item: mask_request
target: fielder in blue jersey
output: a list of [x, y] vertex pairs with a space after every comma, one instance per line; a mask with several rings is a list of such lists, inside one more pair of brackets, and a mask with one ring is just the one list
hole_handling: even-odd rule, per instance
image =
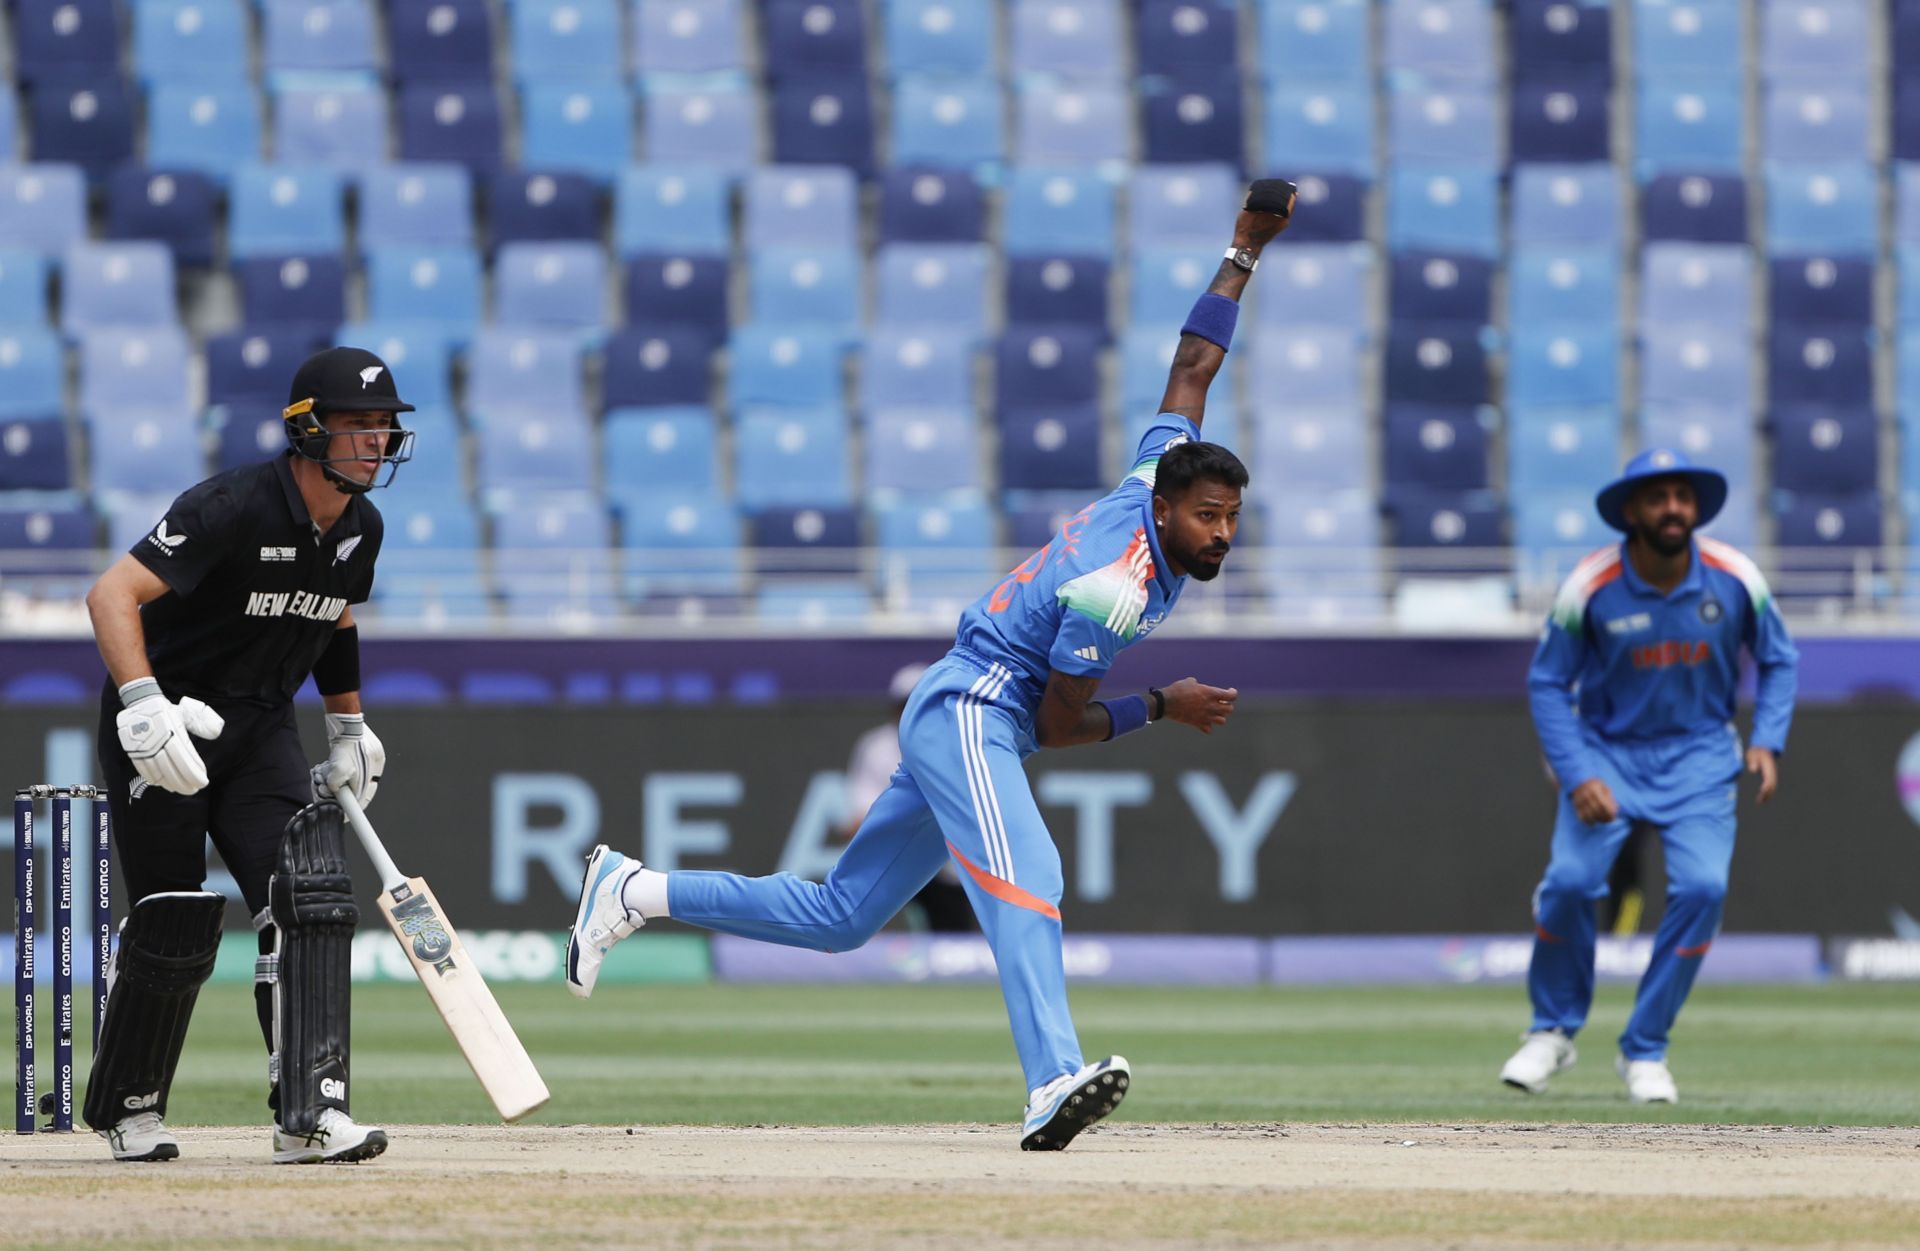
[[[1675, 451], [1642, 452], [1596, 499], [1601, 516], [1628, 539], [1585, 558], [1561, 588], [1529, 673], [1530, 701], [1539, 739], [1561, 794], [1550, 863], [1535, 896], [1536, 935], [1529, 975], [1532, 1027], [1500, 1074], [1505, 1083], [1535, 1094], [1577, 1058], [1572, 1039], [1586, 1021], [1594, 988], [1595, 902], [1606, 895], [1609, 870], [1635, 822], [1654, 828], [1662, 837], [1668, 876], [1667, 905], [1620, 1047], [1617, 1066], [1634, 1103], [1675, 1102], [1678, 1093], [1666, 1061], [1669, 1033], [1719, 927], [1734, 845], [1737, 786], [1742, 768], [1759, 778], [1758, 800], [1768, 802], [1777, 786], [1777, 758], [1785, 749], [1795, 692], [1797, 653], [1754, 562], [1727, 544], [1693, 533], [1717, 514], [1727, 497], [1727, 480]], [[1751, 740], [1743, 755], [1733, 716], [1743, 647], [1758, 666], [1757, 703]]]
[[1292, 185], [1270, 179], [1254, 185], [1223, 264], [1184, 326], [1157, 421], [1142, 439], [1123, 483], [1067, 520], [1058, 534], [963, 611], [953, 647], [915, 686], [900, 721], [901, 764], [824, 882], [784, 874], [753, 878], [712, 871], [657, 872], [601, 845], [590, 856], [568, 949], [566, 977], [573, 994], [590, 995], [607, 949], [650, 919], [666, 917], [730, 934], [836, 953], [862, 946], [949, 861], [954, 864], [995, 958], [1028, 1096], [1020, 1143], [1024, 1150], [1057, 1150], [1119, 1103], [1132, 1078], [1123, 1057], [1085, 1063], [1068, 1008], [1062, 950], [1062, 864], [1028, 784], [1022, 761], [1034, 751], [1109, 740], [1165, 718], [1211, 733], [1232, 713], [1237, 693], [1188, 678], [1148, 692], [1098, 700], [1093, 696], [1118, 653], [1147, 636], [1172, 610], [1187, 579], [1217, 577], [1236, 533], [1247, 470], [1228, 449], [1199, 440], [1205, 397], [1231, 339], [1240, 296], [1263, 247], [1283, 230], [1292, 206]]

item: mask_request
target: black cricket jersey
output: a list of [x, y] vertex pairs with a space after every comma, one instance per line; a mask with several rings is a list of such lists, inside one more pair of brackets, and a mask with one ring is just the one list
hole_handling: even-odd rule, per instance
[[164, 581], [171, 590], [141, 608], [148, 658], [166, 695], [278, 705], [289, 702], [331, 640], [348, 606], [368, 599], [384, 528], [379, 512], [363, 495], [354, 495], [333, 528], [318, 539], [286, 456], [220, 473], [179, 495], [155, 529], [131, 548], [131, 554]]

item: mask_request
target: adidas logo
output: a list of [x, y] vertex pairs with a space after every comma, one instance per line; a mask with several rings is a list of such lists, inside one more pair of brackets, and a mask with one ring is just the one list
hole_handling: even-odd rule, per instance
[[1092, 662], [1100, 662], [1103, 658], [1098, 648], [1092, 644], [1075, 650], [1073, 654], [1077, 657]]

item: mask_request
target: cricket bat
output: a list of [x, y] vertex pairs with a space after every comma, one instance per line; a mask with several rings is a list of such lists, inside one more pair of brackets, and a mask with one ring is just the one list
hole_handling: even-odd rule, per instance
[[551, 1094], [424, 879], [404, 877], [392, 861], [353, 793], [343, 788], [334, 794], [375, 868], [380, 880], [379, 907], [477, 1079], [504, 1120], [514, 1122], [546, 1104]]

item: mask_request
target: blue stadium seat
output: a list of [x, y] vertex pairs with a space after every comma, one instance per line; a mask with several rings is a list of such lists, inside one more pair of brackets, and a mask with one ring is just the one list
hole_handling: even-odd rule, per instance
[[1600, 476], [1583, 483], [1515, 492], [1512, 497], [1513, 546], [1535, 566], [1544, 561], [1555, 578], [1570, 572], [1572, 564], [1597, 548], [1613, 543], [1619, 537], [1599, 517], [1594, 507], [1591, 482], [1604, 480], [1609, 466], [1600, 466]]
[[280, 90], [274, 93], [273, 157], [278, 164], [326, 168], [364, 178], [387, 160], [388, 108], [385, 92], [376, 87], [360, 85], [311, 89], [304, 88]]
[[738, 520], [727, 503], [709, 492], [663, 489], [617, 500], [622, 550], [619, 555], [626, 592], [635, 597], [676, 593], [696, 594], [737, 594], [742, 588], [741, 551]]
[[881, 247], [876, 254], [876, 324], [912, 327], [940, 326], [977, 340], [986, 332], [986, 254], [984, 246], [969, 244], [894, 244]]
[[170, 252], [161, 244], [143, 241], [77, 245], [62, 261], [62, 330], [71, 338], [106, 327], [140, 327], [175, 324], [177, 320], [174, 268]]
[[1863, 258], [1833, 258], [1823, 257], [1775, 257], [1770, 261], [1769, 304], [1771, 321], [1777, 325], [1790, 323], [1866, 327], [1873, 319], [1873, 261]]
[[237, 167], [260, 159], [261, 136], [258, 99], [253, 89], [243, 83], [232, 84], [162, 85], [148, 94], [146, 162], [151, 168], [191, 170], [204, 173], [223, 183]]
[[1620, 276], [1618, 263], [1611, 250], [1601, 247], [1535, 246], [1514, 248], [1509, 265], [1508, 321], [1512, 327], [1547, 327], [1571, 323], [1596, 323], [1610, 328], [1619, 311]]
[[647, 89], [643, 105], [643, 153], [648, 161], [666, 164], [689, 164], [709, 166], [733, 173], [744, 173], [759, 161], [758, 100], [740, 84]]
[[88, 440], [90, 480], [94, 490], [184, 490], [207, 475], [207, 465], [195, 420], [187, 409], [138, 404], [106, 411], [90, 410], [84, 415], [92, 431]]
[[1119, 86], [1097, 83], [1060, 86], [1035, 82], [1017, 87], [1014, 158], [1023, 165], [1088, 166], [1125, 163], [1130, 157], [1132, 127], [1129, 97]]
[[1218, 247], [1190, 246], [1180, 247], [1135, 248], [1130, 269], [1130, 323], [1141, 327], [1162, 326], [1173, 330], [1183, 323], [1195, 299], [1206, 290], [1219, 266]]
[[614, 194], [614, 241], [616, 253], [623, 257], [643, 253], [676, 252], [726, 254], [731, 248], [730, 190], [724, 177], [715, 170], [686, 166], [630, 165], [619, 174]]
[[886, 63], [891, 72], [898, 75], [929, 74], [956, 76], [992, 75], [996, 70], [997, 6], [989, 0], [900, 0], [880, 7]]
[[[419, 406], [416, 411], [402, 416], [403, 426], [415, 433], [411, 457], [401, 471], [409, 494], [440, 498], [451, 497], [462, 500], [470, 497], [465, 464], [465, 437], [457, 417], [447, 408]], [[273, 413], [269, 424], [282, 450], [286, 442], [278, 415]], [[261, 449], [271, 456], [272, 450], [266, 447], [264, 432], [261, 437]], [[388, 512], [388, 527], [393, 528], [392, 512]], [[409, 386], [406, 395], [414, 394]]]
[[1612, 71], [1611, 6], [1601, 3], [1568, 3], [1564, 0], [1515, 0], [1508, 21], [1512, 74], [1515, 82], [1585, 82], [1604, 86]]
[[1115, 215], [1113, 186], [1093, 173], [1075, 169], [1018, 167], [1012, 171], [1005, 197], [1003, 240], [1008, 255], [1056, 255], [1070, 253], [1106, 257], [1115, 251]]
[[1908, 328], [1920, 325], [1920, 249], [1910, 245], [1903, 245], [1897, 248], [1898, 272], [1897, 318], [1902, 326]]
[[728, 296], [728, 264], [724, 257], [651, 254], [628, 258], [625, 271], [625, 298], [626, 320], [630, 325], [677, 329], [705, 335], [717, 346], [729, 333]]
[[740, 327], [732, 337], [729, 376], [729, 404], [737, 411], [750, 407], [787, 406], [817, 408], [841, 405], [843, 344], [835, 334], [811, 328], [773, 327], [750, 324]]
[[639, 76], [743, 74], [747, 65], [738, 0], [637, 0], [632, 9], [632, 62]]
[[1642, 447], [1669, 447], [1681, 450], [1698, 463], [1710, 464], [1727, 476], [1733, 493], [1751, 492], [1754, 482], [1755, 435], [1753, 417], [1748, 409], [1711, 401], [1672, 404], [1651, 402], [1642, 409], [1640, 428]]
[[1368, 4], [1361, 0], [1266, 0], [1257, 6], [1259, 71], [1268, 84], [1320, 81], [1369, 88], [1372, 77]]
[[984, 177], [996, 171], [1007, 154], [1002, 136], [1005, 112], [1001, 86], [991, 78], [948, 78], [922, 75], [902, 78], [894, 91], [892, 118], [893, 159], [897, 165], [970, 170]]
[[386, 522], [379, 572], [374, 588], [374, 602], [381, 609], [434, 624], [487, 618], [491, 611], [479, 558], [484, 547], [477, 516], [464, 495], [437, 495], [425, 498], [415, 495], [397, 497], [384, 512]]
[[474, 241], [472, 184], [466, 169], [454, 164], [398, 164], [371, 169], [358, 181], [358, 244], [367, 251], [394, 246], [427, 247], [471, 247]]
[[503, 126], [499, 101], [488, 81], [466, 82], [413, 81], [401, 89], [398, 99], [398, 152], [401, 160], [411, 162], [443, 162], [461, 165], [477, 173], [489, 173], [503, 165]]
[[1920, 64], [1920, 7], [1907, 0], [1896, 0], [1892, 7], [1892, 63], [1896, 66], [1907, 66]]
[[1512, 405], [1570, 408], [1615, 405], [1618, 401], [1619, 346], [1610, 326], [1576, 324], [1534, 328], [1516, 321], [1508, 359], [1507, 398]]
[[1802, 78], [1857, 82], [1863, 80], [1869, 66], [1866, 0], [1764, 0], [1761, 13], [1760, 70], [1768, 79]]
[[[1388, 153], [1393, 160], [1488, 171], [1502, 166], [1501, 135], [1496, 125], [1492, 87], [1474, 84], [1449, 84], [1451, 91], [1427, 86], [1402, 86], [1388, 92]], [[1520, 133], [1521, 95], [1516, 93], [1513, 124], [1516, 140]], [[1522, 159], [1516, 146], [1515, 159]]]
[[1104, 261], [1089, 257], [1011, 257], [1006, 264], [1006, 319], [1008, 326], [1055, 326], [1074, 327], [1091, 332], [1104, 341], [1108, 336], [1108, 266]]
[[234, 266], [241, 292], [245, 324], [256, 326], [304, 327], [326, 335], [345, 319], [345, 271], [339, 255], [245, 259]]
[[820, 247], [771, 247], [751, 254], [748, 273], [750, 318], [768, 324], [817, 326], [851, 340], [861, 320], [861, 279], [859, 254], [851, 249]]
[[0, 165], [0, 247], [29, 250], [48, 257], [62, 256], [68, 248], [86, 238], [86, 188], [79, 169], [70, 165], [28, 164], [24, 165]]
[[1348, 174], [1297, 174], [1293, 179], [1298, 187], [1295, 220], [1288, 232], [1292, 243], [1359, 241], [1367, 237], [1366, 218], [1367, 182]]
[[1647, 335], [1641, 344], [1641, 397], [1643, 405], [1664, 404], [1697, 404], [1738, 408], [1750, 406], [1749, 350], [1742, 335], [1706, 326], [1692, 326], [1680, 331]]
[[[378, 69], [372, 7], [366, 0], [266, 0], [262, 61], [269, 81], [281, 85], [307, 84], [322, 85], [355, 81], [369, 82]], [[237, 65], [244, 68], [246, 61], [243, 42]], [[152, 0], [139, 0], [143, 6]]]
[[1487, 487], [1489, 475], [1488, 432], [1473, 409], [1420, 404], [1388, 405], [1382, 425], [1384, 479], [1389, 491], [1409, 486], [1442, 490], [1473, 490]]
[[1763, 108], [1761, 155], [1768, 161], [1810, 163], [1867, 162], [1870, 158], [1867, 100], [1864, 87], [1846, 83], [1828, 83], [1810, 87], [1775, 83], [1767, 92]]
[[375, 322], [416, 323], [431, 327], [451, 343], [464, 345], [478, 323], [484, 306], [481, 268], [478, 256], [468, 247], [384, 247], [368, 252], [366, 270], [368, 316]]
[[1440, 405], [1476, 405], [1489, 400], [1486, 353], [1477, 331], [1443, 326], [1425, 327], [1394, 324], [1388, 330], [1384, 363], [1384, 393], [1387, 400]]
[[1894, 85], [1893, 101], [1892, 133], [1890, 147], [1892, 157], [1898, 161], [1910, 164], [1920, 159], [1920, 73], [1911, 73]]
[[853, 0], [768, 0], [761, 15], [767, 73], [776, 83], [783, 80], [809, 79], [817, 82], [832, 77], [864, 74], [867, 57], [863, 8]]
[[1645, 239], [1713, 243], [1745, 243], [1747, 239], [1747, 194], [1744, 180], [1735, 175], [1670, 174], [1657, 177], [1646, 184], [1641, 193], [1642, 228]]
[[1792, 406], [1775, 408], [1770, 418], [1775, 448], [1773, 486], [1784, 491], [1836, 494], [1876, 490], [1879, 479], [1879, 436], [1877, 419], [1870, 407]]
[[345, 246], [345, 222], [342, 179], [331, 170], [248, 164], [234, 170], [229, 195], [228, 253], [233, 259], [338, 252]]
[[1266, 546], [1293, 556], [1321, 552], [1348, 569], [1361, 564], [1378, 544], [1380, 524], [1377, 506], [1371, 492], [1337, 490], [1302, 490], [1275, 497], [1261, 496]]
[[56, 80], [41, 82], [31, 93], [32, 112], [31, 147], [36, 160], [77, 165], [97, 183], [134, 156], [135, 102], [132, 92], [117, 77], [75, 82]]
[[619, 614], [619, 598], [609, 544], [609, 515], [599, 499], [582, 493], [540, 497], [530, 508], [516, 503], [493, 511], [494, 569], [509, 618], [560, 627], [586, 620]]
[[1434, 81], [1492, 82], [1497, 75], [1497, 60], [1490, 7], [1484, 0], [1386, 0], [1382, 64], [1388, 75], [1414, 75]]
[[995, 403], [999, 410], [1094, 403], [1099, 396], [1098, 339], [1086, 331], [1012, 329], [996, 344]]
[[1009, 71], [1016, 76], [1058, 76], [1085, 81], [1117, 81], [1125, 71], [1118, 0], [1012, 0], [1010, 7]]
[[[1254, 311], [1262, 324], [1283, 327], [1309, 323], [1319, 328], [1341, 330], [1363, 339], [1373, 334], [1375, 319], [1371, 305], [1371, 248], [1346, 244], [1289, 243], [1264, 256], [1260, 291], [1254, 300]], [[1166, 337], [1170, 328], [1155, 328], [1151, 332]]]
[[1633, 20], [1634, 64], [1638, 73], [1647, 77], [1671, 79], [1707, 76], [1724, 79], [1737, 75], [1743, 58], [1743, 0], [1634, 0]]
[[1618, 175], [1610, 165], [1567, 165], [1529, 164], [1516, 167], [1513, 173], [1512, 235], [1515, 246], [1533, 244], [1619, 245], [1622, 229], [1622, 208]]
[[837, 407], [803, 408], [785, 406], [777, 408], [745, 408], [738, 414], [734, 464], [735, 494], [741, 506], [749, 510], [771, 507], [847, 507], [852, 501], [849, 428], [845, 414]]
[[[40, 502], [0, 505], [0, 573], [24, 589], [33, 587], [37, 578], [63, 579], [92, 576], [89, 558], [95, 546], [97, 525], [92, 514], [83, 505], [57, 499]], [[62, 552], [73, 553], [73, 564], [67, 564], [49, 554]]]
[[1747, 326], [1752, 320], [1752, 259], [1746, 248], [1723, 245], [1698, 245], [1678, 243], [1649, 244], [1644, 250], [1640, 299], [1640, 320], [1644, 328], [1697, 324], [1730, 328]]
[[1100, 450], [1101, 431], [1099, 409], [1091, 401], [1086, 403], [999, 408], [996, 419], [999, 433], [998, 471], [1001, 488], [1011, 491], [1094, 490], [1103, 487]]
[[[1389, 306], [1394, 322], [1427, 324], [1450, 323], [1476, 328], [1492, 323], [1491, 298], [1493, 263], [1482, 258], [1410, 251], [1393, 256], [1389, 281]], [[1511, 319], [1516, 327], [1525, 324], [1517, 316]], [[1316, 321], [1320, 319], [1318, 307], [1305, 305], [1315, 310]]]
[[114, 240], [149, 239], [166, 244], [179, 267], [206, 267], [214, 258], [214, 228], [218, 215], [219, 191], [207, 176], [186, 171], [161, 173], [129, 165], [113, 174], [106, 183], [105, 237]]
[[596, 242], [512, 243], [500, 248], [494, 270], [495, 288], [494, 317], [502, 325], [535, 327], [580, 333], [596, 339], [607, 318], [607, 282], [605, 252]]
[[1769, 362], [1769, 394], [1775, 406], [1811, 403], [1864, 408], [1871, 405], [1873, 390], [1872, 348], [1862, 328], [1788, 325], [1775, 324], [1770, 335]]
[[1499, 192], [1494, 175], [1462, 171], [1457, 174], [1401, 167], [1389, 172], [1387, 191], [1387, 245], [1395, 251], [1417, 248], [1493, 257], [1500, 252]]
[[48, 322], [47, 309], [48, 266], [45, 258], [24, 249], [0, 249], [0, 327], [24, 325], [43, 326]]
[[285, 403], [292, 374], [299, 364], [319, 346], [320, 340], [298, 332], [245, 329], [209, 337], [206, 342], [207, 400], [210, 407], [255, 407], [269, 410], [276, 424], [279, 420], [278, 409]]
[[720, 476], [714, 415], [705, 407], [615, 408], [607, 414], [604, 430], [604, 469], [610, 495], [621, 501], [653, 490], [719, 491]]
[[575, 414], [585, 411], [579, 344], [574, 336], [555, 332], [488, 326], [477, 332], [467, 358], [467, 395], [473, 397], [468, 407], [493, 419], [510, 419], [525, 414]]
[[798, 576], [811, 578], [826, 575], [852, 575], [858, 570], [860, 550], [863, 546], [859, 515], [851, 507], [782, 506], [753, 510], [748, 518], [751, 546], [768, 551], [773, 558], [765, 563], [763, 575], [768, 582], [785, 582]]
[[9, 8], [11, 17], [10, 66], [23, 84], [30, 86], [43, 82], [73, 82], [111, 78], [119, 73], [121, 46], [118, 16], [113, 0], [22, 0]]
[[528, 493], [590, 491], [594, 483], [593, 431], [584, 413], [560, 408], [499, 414], [475, 408], [477, 485], [481, 492], [523, 492]]
[[473, 327], [465, 327], [456, 338], [446, 328], [418, 321], [367, 321], [340, 325], [331, 342], [368, 347], [388, 365], [403, 396], [420, 409], [452, 407], [451, 374], [455, 344], [464, 344]]
[[713, 342], [707, 335], [654, 327], [636, 328], [617, 331], [606, 340], [602, 393], [603, 406], [608, 410], [645, 407], [706, 405], [710, 397]]
[[1782, 548], [1817, 548], [1838, 549], [1877, 548], [1883, 544], [1883, 521], [1879, 491], [1870, 490], [1841, 495], [1789, 494], [1782, 497], [1775, 507], [1776, 543]]
[[871, 594], [862, 580], [853, 576], [786, 579], [762, 584], [755, 598], [754, 611], [761, 621], [788, 630], [824, 629], [837, 622], [854, 623], [868, 620], [874, 609]]
[[1248, 399], [1255, 412], [1286, 406], [1344, 409], [1357, 408], [1361, 402], [1357, 346], [1351, 333], [1333, 330], [1263, 327], [1257, 333], [1250, 367]]
[[1738, 85], [1723, 85], [1689, 79], [1670, 82], [1642, 82], [1635, 98], [1635, 163], [1643, 182], [1657, 174], [1686, 171], [1737, 172], [1741, 167], [1744, 143], [1743, 102]]
[[808, 166], [776, 167], [757, 169], [745, 180], [743, 196], [743, 241], [751, 248], [786, 246], [852, 249], [857, 241], [858, 214], [857, 187], [848, 170]]
[[1324, 174], [1335, 173], [1370, 179], [1374, 176], [1374, 111], [1372, 90], [1362, 86], [1329, 83], [1298, 86], [1282, 85], [1268, 90], [1265, 106], [1265, 166], [1270, 169], [1308, 169]]
[[845, 165], [865, 178], [871, 171], [874, 157], [873, 106], [864, 76], [826, 82], [788, 82], [776, 87], [770, 106], [773, 160], [780, 163]]
[[1025, 552], [1034, 551], [1050, 542], [1061, 530], [1068, 521], [1086, 506], [1087, 497], [1079, 491], [1059, 492], [1015, 492], [1010, 495], [1006, 516], [1009, 547]]
[[0, 492], [21, 491], [66, 491], [72, 486], [71, 453], [66, 422], [59, 415], [10, 419], [0, 418]]
[[144, 490], [106, 490], [97, 493], [94, 498], [106, 524], [107, 534], [106, 549], [115, 552], [124, 552], [141, 542], [170, 507], [177, 492], [162, 493], [150, 489]]
[[973, 243], [985, 237], [986, 196], [971, 172], [920, 168], [893, 168], [881, 176], [878, 218], [879, 242], [942, 243]]
[[508, 43], [512, 50], [514, 78], [524, 87], [540, 83], [571, 87], [580, 85], [617, 82], [623, 73], [622, 17], [613, 0], [516, 0], [508, 9]]
[[[1122, 444], [1127, 450], [1137, 446], [1145, 426], [1135, 427], [1157, 415], [1179, 339], [1174, 327], [1138, 327], [1128, 330], [1121, 341], [1121, 410], [1124, 415]], [[1236, 372], [1228, 368], [1217, 376], [1209, 395], [1206, 431], [1209, 441], [1230, 443], [1228, 429], [1241, 406]], [[1297, 405], [1270, 401], [1266, 406], [1269, 411], [1292, 412]]]
[[1304, 412], [1289, 412], [1258, 425], [1249, 464], [1250, 478], [1260, 484], [1260, 490], [1270, 495], [1299, 488], [1372, 490], [1373, 464], [1367, 420], [1358, 412], [1309, 410]]
[[1766, 177], [1768, 238], [1770, 249], [1776, 253], [1823, 252], [1835, 255], [1874, 255], [1878, 249], [1878, 181], [1870, 164], [1768, 170]]
[[956, 610], [980, 595], [982, 585], [1004, 572], [997, 558], [994, 516], [978, 498], [961, 495], [935, 498], [918, 497], [884, 502], [873, 509], [882, 599], [928, 612], [941, 601], [954, 601], [945, 607]]
[[[1607, 162], [1610, 157], [1608, 101], [1605, 82], [1590, 83], [1547, 81], [1517, 86], [1510, 102], [1510, 155], [1515, 162]], [[1584, 10], [1562, 3], [1560, 7]]]
[[1136, 62], [1139, 74], [1181, 78], [1231, 76], [1237, 74], [1237, 7], [1217, 0], [1144, 0], [1137, 11], [1134, 23]]
[[610, 183], [633, 159], [633, 100], [618, 82], [568, 84], [545, 82], [527, 86], [522, 97], [522, 163], [530, 168], [585, 175], [604, 185]]
[[1237, 76], [1229, 76], [1161, 83], [1154, 79], [1143, 91], [1142, 159], [1150, 163], [1182, 165], [1196, 161], [1225, 163], [1237, 169], [1246, 165], [1246, 134], [1241, 85]]
[[1504, 512], [1489, 491], [1446, 491], [1410, 486], [1389, 493], [1384, 503], [1394, 544], [1399, 547], [1486, 549], [1506, 547], [1502, 529]]
[[48, 330], [39, 326], [17, 325], [0, 329], [0, 418], [38, 418], [60, 413], [64, 406], [65, 363], [60, 341]]
[[1894, 236], [1896, 241], [1903, 243], [1920, 243], [1920, 163], [1901, 162], [1896, 164], [1894, 171], [1896, 184], [1894, 220]]
[[870, 491], [924, 492], [979, 488], [982, 484], [978, 424], [969, 407], [947, 410], [926, 408], [917, 402], [914, 407], [893, 411], [873, 411], [869, 405], [865, 446], [865, 481]]
[[[219, 472], [272, 459], [285, 452], [288, 445], [284, 424], [275, 408], [260, 406], [245, 411], [222, 410], [214, 414], [210, 422], [216, 433], [213, 471]], [[416, 456], [407, 462], [409, 485], [417, 483]], [[284, 404], [284, 393], [278, 400]]]
[[490, 179], [487, 198], [491, 238], [494, 248], [514, 242], [597, 241], [600, 236], [600, 196], [593, 182], [580, 174], [501, 171]]
[[1571, 491], [1584, 493], [1586, 511], [1591, 512], [1595, 484], [1609, 481], [1619, 465], [1620, 426], [1612, 408], [1587, 410], [1525, 409], [1516, 402], [1510, 411], [1507, 438], [1509, 492], [1517, 507], [1536, 492]]
[[973, 385], [973, 353], [970, 346], [948, 336], [927, 333], [924, 329], [879, 328], [867, 339], [861, 358], [859, 397], [863, 411], [922, 408], [961, 410], [971, 408]]
[[0, 93], [0, 161], [10, 164], [18, 162], [20, 158], [20, 144], [18, 107], [11, 93]]
[[1209, 233], [1205, 224], [1209, 217], [1218, 222], [1238, 212], [1243, 186], [1234, 168], [1219, 164], [1137, 166], [1128, 178], [1127, 236], [1134, 247], [1214, 243], [1219, 232], [1217, 226]]
[[493, 75], [494, 45], [489, 9], [484, 0], [398, 0], [385, 6], [392, 75], [401, 88], [422, 84], [461, 84], [490, 83]]

